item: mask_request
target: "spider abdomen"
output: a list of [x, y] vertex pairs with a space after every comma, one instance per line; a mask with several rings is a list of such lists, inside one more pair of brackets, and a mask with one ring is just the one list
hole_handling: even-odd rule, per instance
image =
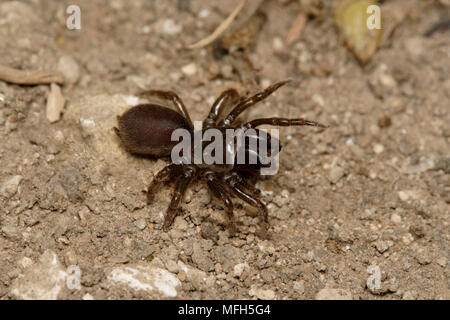
[[182, 115], [171, 109], [162, 106], [151, 104], [143, 104], [134, 107], [126, 111], [122, 116], [118, 117], [118, 127], [116, 131], [124, 144], [125, 148], [132, 153], [144, 155], [149, 155], [157, 157], [170, 156], [172, 149], [179, 141], [171, 141], [171, 137], [174, 130], [179, 129], [185, 129], [192, 132], [192, 127]]

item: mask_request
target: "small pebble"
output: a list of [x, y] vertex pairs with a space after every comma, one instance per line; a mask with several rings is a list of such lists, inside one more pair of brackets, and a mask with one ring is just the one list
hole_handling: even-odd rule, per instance
[[439, 258], [436, 261], [438, 264], [439, 265], [444, 268], [444, 266], [445, 268], [448, 262], [446, 257], [443, 256]]
[[379, 154], [383, 152], [384, 150], [384, 146], [380, 144], [374, 144], [374, 145], [373, 149], [376, 154]]
[[236, 277], [240, 277], [242, 274], [247, 265], [245, 264], [247, 263], [240, 263], [236, 265], [235, 264], [233, 271], [234, 276]]
[[397, 84], [395, 80], [391, 75], [384, 73], [380, 73], [379, 78], [379, 83], [386, 89], [392, 89], [397, 86]]
[[338, 166], [333, 166], [329, 171], [328, 177], [331, 183], [335, 184], [336, 183], [344, 176], [344, 169]]
[[391, 216], [391, 218], [390, 218], [392, 222], [396, 224], [400, 224], [402, 221], [402, 220], [401, 216], [395, 213], [394, 212]]
[[195, 63], [191, 63], [187, 65], [186, 65], [181, 68], [182, 71], [185, 75], [190, 76], [195, 75], [197, 72], [197, 67]]
[[273, 300], [275, 297], [275, 293], [274, 291], [269, 289], [267, 290], [266, 290], [252, 286], [253, 287], [249, 290], [249, 294], [250, 296], [254, 296], [257, 298], [261, 300]]
[[49, 95], [47, 99], [46, 114], [48, 121], [51, 123], [58, 121], [60, 119], [61, 113], [64, 107], [65, 101], [65, 99], [62, 94], [60, 88], [57, 84], [53, 83], [51, 85], [51, 89]]
[[175, 35], [181, 32], [182, 30], [182, 26], [178, 24], [177, 24], [171, 19], [166, 19], [162, 24], [162, 31], [166, 34], [171, 35]]
[[284, 48], [283, 40], [279, 37], [274, 37], [273, 42], [273, 47], [276, 52], [282, 52]]
[[300, 280], [301, 281], [294, 281], [293, 288], [297, 293], [302, 295], [303, 293], [304, 295], [305, 290], [304, 281]]
[[94, 300], [94, 298], [91, 294], [87, 293], [82, 297], [82, 300]]
[[135, 223], [136, 227], [141, 230], [144, 230], [146, 228], [147, 224], [144, 218], [141, 218], [135, 221]]
[[22, 179], [22, 177], [21, 175], [18, 175], [14, 176], [5, 182], [0, 190], [0, 194], [6, 197], [10, 197], [14, 195], [17, 192], [18, 188], [19, 185]]
[[64, 56], [59, 59], [58, 63], [57, 68], [62, 74], [66, 83], [70, 84], [74, 84], [79, 80], [80, 74], [79, 67], [76, 61], [70, 56]]
[[199, 17], [203, 19], [208, 17], [210, 15], [210, 11], [207, 9], [202, 9], [199, 13]]
[[400, 199], [400, 200], [404, 201], [407, 201], [409, 198], [409, 194], [407, 192], [403, 191], [399, 191], [398, 194], [398, 195]]
[[404, 43], [406, 51], [412, 56], [414, 57], [418, 57], [422, 55], [425, 49], [423, 37], [409, 37]]
[[19, 264], [22, 268], [26, 269], [24, 268], [27, 268], [34, 264], [33, 260], [27, 257], [23, 257], [19, 262]]
[[354, 298], [353, 297], [350, 291], [343, 289], [325, 288], [320, 290], [317, 294], [315, 298], [317, 300], [351, 300]]

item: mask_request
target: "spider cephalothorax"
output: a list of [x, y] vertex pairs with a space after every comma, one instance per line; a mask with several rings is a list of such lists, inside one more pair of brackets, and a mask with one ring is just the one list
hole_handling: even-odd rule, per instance
[[[254, 154], [258, 159], [256, 163], [241, 163], [229, 164], [217, 163], [209, 164], [173, 163], [167, 166], [158, 173], [148, 188], [147, 195], [148, 204], [152, 201], [157, 186], [162, 182], [168, 179], [175, 180], [175, 189], [169, 206], [166, 213], [163, 228], [167, 231], [177, 214], [181, 200], [188, 186], [196, 180], [203, 180], [212, 194], [223, 202], [228, 219], [229, 231], [232, 236], [236, 231], [236, 226], [233, 213], [233, 205], [231, 198], [236, 196], [250, 205], [257, 208], [262, 215], [264, 222], [268, 222], [268, 212], [266, 206], [260, 199], [261, 192], [255, 187], [256, 180], [261, 173], [261, 169], [267, 165], [259, 162], [259, 151], [250, 144], [241, 145], [246, 155]], [[131, 108], [118, 118], [118, 128], [114, 128], [127, 150], [136, 154], [164, 157], [170, 156], [173, 148], [178, 143], [172, 140], [172, 133], [179, 128], [194, 134], [194, 127], [187, 111], [181, 99], [174, 92], [153, 90], [145, 92], [145, 95], [154, 95], [169, 101], [174, 105], [177, 111], [156, 104], [142, 104]], [[202, 130], [215, 129], [221, 130], [232, 129], [254, 129], [256, 140], [264, 139], [269, 145], [273, 139], [268, 133], [262, 138], [257, 127], [261, 125], [286, 126], [300, 126], [304, 125], [322, 127], [327, 127], [317, 122], [301, 119], [273, 118], [262, 118], [243, 123], [237, 121], [238, 116], [244, 111], [258, 102], [264, 99], [290, 80], [286, 80], [274, 84], [262, 91], [248, 98], [241, 98], [236, 90], [230, 89], [223, 92], [215, 101], [208, 116], [203, 122]], [[225, 108], [235, 105], [228, 114], [224, 115]]]

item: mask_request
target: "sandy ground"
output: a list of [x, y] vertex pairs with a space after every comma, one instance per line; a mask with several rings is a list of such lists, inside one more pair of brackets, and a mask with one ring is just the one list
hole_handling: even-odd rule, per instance
[[[338, 1], [325, 1], [318, 17], [310, 16], [298, 40], [288, 47], [283, 42], [300, 9], [299, 1], [264, 1], [259, 26], [248, 31], [253, 44], [223, 56], [209, 48], [190, 50], [184, 48], [211, 33], [240, 1], [124, 1], [31, 1], [0, 2], [0, 63], [19, 69], [61, 70], [67, 79], [61, 90], [67, 100], [61, 120], [50, 124], [45, 113], [49, 85], [23, 86], [0, 82], [0, 299], [32, 298], [85, 299], [180, 299], [310, 299], [335, 298], [358, 299], [449, 299], [450, 117], [450, 32], [438, 32], [428, 38], [421, 35], [450, 11], [445, 1], [416, 1], [389, 41], [383, 45], [364, 67], [339, 43], [331, 14]], [[153, 177], [169, 160], [139, 158], [127, 153], [113, 131], [117, 116], [136, 102], [135, 93], [142, 89], [174, 89], [184, 100], [194, 120], [204, 119], [214, 98], [224, 89], [234, 87], [243, 94], [255, 92], [276, 81], [288, 78], [296, 80], [244, 115], [249, 118], [266, 116], [305, 117], [331, 125], [326, 131], [306, 127], [281, 129], [282, 151], [280, 173], [257, 182], [269, 207], [270, 229], [262, 236], [253, 209], [236, 200], [235, 211], [240, 233], [229, 239], [223, 208], [200, 183], [191, 186], [183, 202], [183, 208], [169, 232], [161, 231], [161, 222], [173, 189], [162, 187], [155, 202], [147, 207], [144, 192]], [[65, 8], [75, 2], [81, 7], [81, 30], [67, 30]], [[301, 1], [313, 5], [322, 1]], [[244, 53], [253, 66], [244, 62]]]

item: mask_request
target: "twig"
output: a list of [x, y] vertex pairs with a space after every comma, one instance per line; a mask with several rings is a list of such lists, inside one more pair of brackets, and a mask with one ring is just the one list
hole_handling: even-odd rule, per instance
[[22, 70], [11, 68], [0, 64], [0, 79], [9, 83], [19, 84], [26, 85], [33, 85], [55, 83], [61, 84], [64, 82], [61, 74], [53, 72], [42, 71], [38, 70]]
[[235, 18], [239, 13], [242, 9], [247, 1], [248, 0], [241, 0], [241, 1], [236, 7], [233, 11], [216, 29], [212, 34], [205, 38], [193, 44], [188, 46], [189, 49], [195, 49], [203, 47], [208, 45], [218, 38], [231, 24]]
[[305, 24], [306, 20], [306, 14], [302, 12], [297, 17], [289, 31], [285, 40], [285, 44], [288, 46], [298, 39]]

